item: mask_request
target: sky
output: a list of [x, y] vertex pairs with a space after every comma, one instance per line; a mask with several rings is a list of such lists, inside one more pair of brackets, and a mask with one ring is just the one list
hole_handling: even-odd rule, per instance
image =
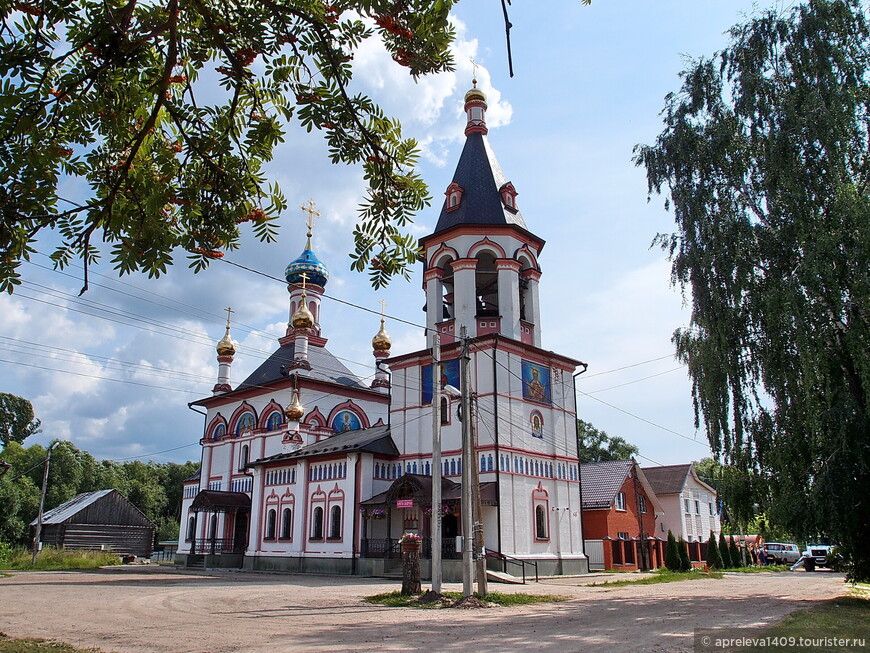
[[[373, 41], [355, 57], [356, 85], [402, 122], [404, 133], [423, 145], [420, 172], [429, 185], [434, 204], [419, 214], [410, 230], [417, 238], [432, 232], [464, 141], [462, 101], [475, 71], [488, 100], [489, 139], [502, 168], [518, 191], [517, 202], [531, 231], [547, 241], [540, 258], [543, 348], [586, 362], [589, 370], [578, 378], [578, 417], [637, 446], [641, 465], [686, 463], [710, 455], [703, 430], [695, 430], [690, 383], [684, 368], [673, 358], [673, 330], [688, 324], [689, 312], [678, 289], [672, 288], [666, 254], [651, 244], [656, 234], [673, 232], [673, 217], [663, 209], [664, 197], [648, 198], [644, 171], [632, 163], [633, 146], [652, 143], [663, 128], [660, 115], [666, 93], [679, 90], [679, 74], [691, 59], [710, 55], [727, 45], [727, 29], [755, 11], [751, 2], [700, 0], [596, 0], [587, 8], [578, 0], [518, 0], [509, 7], [514, 75], [509, 77], [501, 5], [497, 0], [463, 0], [454, 11], [456, 71], [414, 81]], [[266, 245], [246, 235], [241, 249], [194, 276], [181, 254], [169, 274], [153, 280], [139, 274], [119, 279], [107, 262], [91, 269], [90, 288], [80, 299], [81, 268], [54, 271], [48, 258], [54, 236], [46, 235], [31, 262], [21, 267], [25, 282], [12, 296], [0, 295], [0, 391], [28, 397], [43, 425], [25, 444], [64, 439], [104, 460], [198, 461], [204, 419], [187, 404], [210, 394], [217, 377], [215, 344], [223, 335], [227, 306], [233, 309], [232, 337], [238, 342], [231, 383], [238, 384], [275, 349], [287, 323], [289, 302], [282, 271], [305, 247], [305, 214], [296, 207], [313, 199], [322, 215], [315, 225], [314, 250], [331, 272], [320, 319], [329, 349], [362, 378], [374, 374], [370, 340], [379, 327], [380, 300], [385, 300], [393, 355], [423, 348], [424, 300], [421, 265], [380, 291], [372, 290], [366, 276], [350, 271], [351, 232], [364, 189], [359, 169], [329, 163], [322, 139], [292, 125], [267, 174], [282, 187], [291, 208], [281, 217], [278, 243]], [[758, 6], [789, 9], [791, 1]]]

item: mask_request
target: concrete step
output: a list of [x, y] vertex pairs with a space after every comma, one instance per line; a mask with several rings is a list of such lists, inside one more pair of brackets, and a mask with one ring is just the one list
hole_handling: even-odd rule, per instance
[[487, 579], [496, 582], [512, 584], [523, 584], [523, 579], [504, 572], [489, 570], [487, 570]]

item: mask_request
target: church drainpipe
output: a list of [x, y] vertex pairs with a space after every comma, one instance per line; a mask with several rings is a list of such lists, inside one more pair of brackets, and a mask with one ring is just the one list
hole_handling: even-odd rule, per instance
[[500, 452], [498, 422], [498, 392], [496, 355], [498, 350], [499, 334], [496, 332], [494, 342], [492, 359], [493, 359], [493, 405], [494, 424], [493, 428], [494, 438], [496, 464], [496, 496], [498, 499], [496, 507], [497, 511], [497, 522], [499, 526], [497, 530], [497, 540], [498, 552], [501, 553], [502, 535], [500, 479]]
[[[579, 459], [579, 445], [578, 448], [578, 483], [580, 506], [580, 515], [581, 535], [580, 540], [581, 554], [586, 557], [585, 548], [585, 540], [583, 532], [583, 527], [582, 520], [583, 510], [582, 506], [583, 500], [581, 462]], [[588, 364], [581, 362], [583, 369], [573, 374], [572, 378], [574, 394], [575, 410], [575, 435], [576, 433], [577, 397], [576, 380], [578, 376], [586, 372], [588, 368]], [[576, 443], [576, 434], [575, 441]]]
[[360, 514], [358, 508], [359, 504], [360, 486], [361, 480], [360, 476], [361, 462], [361, 456], [358, 452], [355, 464], [354, 501], [353, 532], [351, 557], [352, 563], [351, 575], [357, 575], [359, 547], [358, 536], [358, 530], [360, 518]]

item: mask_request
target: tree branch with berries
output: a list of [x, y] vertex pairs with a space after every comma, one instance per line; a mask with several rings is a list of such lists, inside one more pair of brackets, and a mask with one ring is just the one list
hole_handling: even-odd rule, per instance
[[[454, 37], [447, 15], [456, 0], [414, 0], [399, 3], [380, 0], [167, 0], [160, 2], [101, 0], [20, 0], [0, 5], [0, 290], [11, 292], [21, 281], [19, 266], [35, 252], [36, 240], [45, 229], [57, 232], [62, 243], [50, 254], [58, 268], [82, 258], [86, 267], [105, 255], [94, 239], [105, 242], [111, 264], [122, 274], [137, 272], [159, 277], [181, 255], [196, 272], [238, 247], [244, 228], [264, 242], [275, 241], [275, 221], [288, 205], [279, 187], [267, 180], [264, 169], [292, 123], [324, 133], [332, 162], [360, 165], [368, 187], [354, 232], [353, 269], [367, 271], [375, 288], [408, 271], [417, 259], [416, 240], [403, 229], [430, 200], [427, 187], [416, 172], [417, 143], [403, 136], [399, 122], [386, 116], [371, 98], [350, 92], [353, 56], [365, 39], [379, 38], [395, 61], [416, 77], [453, 69], [449, 48]], [[206, 105], [199, 100], [204, 89], [213, 98], [215, 87], [202, 79], [216, 71], [221, 98]], [[65, 197], [61, 189], [75, 187], [75, 197]]]

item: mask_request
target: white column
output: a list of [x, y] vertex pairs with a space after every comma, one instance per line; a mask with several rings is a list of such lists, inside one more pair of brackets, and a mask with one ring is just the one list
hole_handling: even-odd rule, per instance
[[443, 290], [442, 285], [443, 270], [440, 268], [430, 268], [424, 274], [424, 288], [426, 296], [427, 347], [432, 347], [432, 337], [438, 324], [442, 319], [443, 312], [442, 303]]
[[520, 340], [521, 336], [520, 324], [519, 279], [520, 262], [510, 259], [497, 259], [496, 264], [498, 271], [498, 300], [501, 317], [500, 328], [500, 333], [513, 339]]
[[476, 271], [477, 259], [456, 259], [452, 264], [454, 275], [454, 298], [455, 322], [457, 331], [463, 324], [467, 330], [468, 337], [475, 337], [477, 325], [476, 314], [477, 307], [476, 294]]
[[533, 336], [532, 344], [541, 348], [541, 327], [540, 312], [539, 289], [540, 272], [533, 270], [527, 270], [524, 275], [528, 285], [526, 312], [527, 320], [533, 324], [532, 334]]

